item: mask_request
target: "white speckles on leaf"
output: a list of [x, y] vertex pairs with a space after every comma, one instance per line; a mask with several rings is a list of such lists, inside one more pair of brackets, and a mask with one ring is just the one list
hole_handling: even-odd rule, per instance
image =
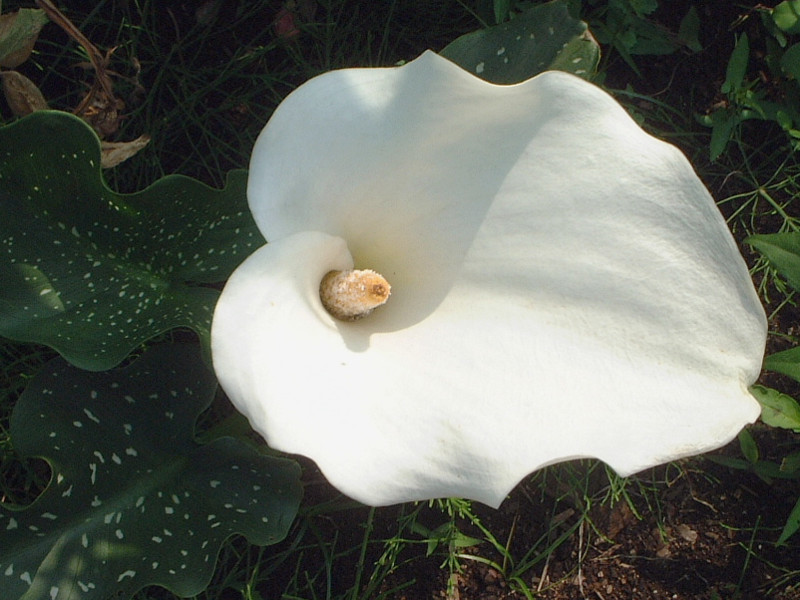
[[[12, 131], [18, 124], [3, 129], [0, 137], [12, 135], [31, 151], [2, 156], [3, 168], [20, 159], [26, 161], [19, 170], [22, 185], [42, 196], [27, 202], [23, 196], [0, 207], [0, 250], [9, 257], [6, 264], [48, 264], [48, 270], [70, 285], [38, 285], [25, 292], [38, 298], [54, 298], [50, 303], [39, 302], [48, 309], [70, 312], [63, 320], [42, 322], [42, 317], [51, 317], [20, 293], [14, 297], [15, 309], [24, 313], [24, 320], [15, 320], [14, 330], [0, 331], [3, 336], [51, 344], [79, 365], [93, 370], [106, 369], [123, 359], [130, 347], [167, 329], [180, 326], [192, 328], [202, 336], [208, 329], [215, 296], [210, 289], [194, 285], [223, 280], [253, 246], [263, 242], [253, 239], [255, 229], [247, 211], [221, 212], [244, 204], [244, 173], [231, 177], [232, 186], [222, 191], [209, 189], [192, 180], [165, 180], [136, 195], [135, 211], [129, 208], [134, 204], [103, 188], [99, 171], [91, 166], [91, 152], [62, 152], [51, 146], [33, 143], [42, 135], [33, 121], [20, 124], [16, 136]], [[54, 146], [80, 144], [82, 132], [72, 123], [64, 123], [69, 117], [51, 115], [40, 119], [63, 131]], [[76, 190], [69, 186], [54, 186], [53, 181], [63, 179], [71, 170], [76, 180], [102, 184]], [[168, 288], [180, 292], [164, 298], [172, 310], [162, 311], [153, 300]], [[179, 254], [203, 256], [204, 264], [189, 261], [184, 267], [177, 267]], [[36, 230], [21, 230], [20, 223], [38, 223]], [[172, 197], [171, 211], [164, 211], [163, 197]], [[113, 321], [102, 316], [111, 311], [124, 316]], [[238, 235], [229, 227], [216, 227], [224, 221], [238, 226]], [[86, 307], [92, 305], [100, 318], [92, 320]], [[82, 209], [73, 213], [67, 207], [74, 206], [78, 195]], [[65, 170], [62, 154], [73, 164]], [[45, 165], [34, 170], [26, 167], [28, 163]], [[154, 214], [161, 216], [156, 227], [152, 226]], [[100, 336], [107, 337], [101, 345], [95, 342]], [[6, 280], [6, 272], [0, 272], [0, 279]], [[240, 250], [232, 249], [238, 240]]]
[[475, 70], [476, 73], [479, 74], [483, 73], [483, 72], [485, 68], [485, 62], [481, 62], [476, 65]]
[[[64, 365], [43, 370], [40, 388], [52, 393], [31, 395], [36, 401], [23, 421], [12, 421], [13, 428], [24, 422], [33, 434], [19, 436], [38, 449], [43, 445], [58, 453], [52, 484], [41, 497], [38, 511], [26, 511], [24, 520], [0, 508], [0, 526], [4, 540], [20, 534], [33, 542], [38, 538], [58, 540], [53, 528], [77, 527], [70, 558], [58, 564], [52, 582], [69, 581], [76, 592], [83, 576], [69, 569], [95, 562], [114, 579], [120, 572], [134, 587], [151, 565], [161, 565], [153, 583], [170, 583], [167, 567], [172, 566], [183, 578], [210, 576], [209, 566], [190, 550], [206, 540], [211, 555], [233, 532], [248, 535], [264, 526], [242, 509], [257, 503], [248, 474], [229, 470], [238, 453], [218, 465], [185, 452], [208, 453], [218, 459], [225, 456], [225, 450], [206, 450], [192, 441], [193, 419], [212, 398], [216, 379], [204, 368], [197, 349], [162, 348], [158, 359], [145, 366], [145, 356], [121, 370], [105, 373], [90, 373]], [[235, 521], [228, 518], [206, 522], [202, 515], [220, 511], [222, 498], [234, 498], [234, 509], [242, 507]], [[36, 564], [13, 560], [14, 586], [21, 586], [19, 572], [35, 573], [34, 586], [43, 575]], [[218, 492], [185, 486], [192, 481], [202, 484], [212, 479], [219, 482]], [[0, 543], [0, 576], [10, 567]], [[124, 549], [130, 547], [143, 548], [133, 559]], [[84, 578], [81, 590], [90, 590], [96, 584]], [[173, 368], [167, 365], [173, 354], [181, 357]], [[111, 593], [104, 583], [98, 583], [104, 597]], [[137, 402], [125, 402], [126, 394], [136, 394]], [[260, 533], [260, 544], [275, 536]], [[156, 480], [164, 484], [153, 489], [149, 482]], [[174, 415], [170, 421], [161, 417], [165, 411]], [[253, 451], [255, 463], [263, 459]], [[148, 451], [136, 452], [144, 443]], [[35, 389], [36, 379], [25, 393]], [[56, 441], [64, 450], [54, 450]], [[27, 405], [24, 397], [17, 406]], [[44, 458], [55, 456], [45, 451]]]

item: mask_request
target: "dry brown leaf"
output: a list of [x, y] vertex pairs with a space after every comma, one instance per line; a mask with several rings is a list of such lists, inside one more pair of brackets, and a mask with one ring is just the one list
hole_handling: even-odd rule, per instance
[[0, 15], [0, 67], [15, 68], [27, 60], [32, 51], [40, 30], [48, 20], [43, 10], [27, 9], [20, 9], [16, 12]]
[[45, 110], [49, 108], [45, 99], [38, 87], [29, 79], [17, 71], [0, 71], [0, 78], [2, 81], [2, 86], [6, 101], [14, 115], [18, 117], [24, 116], [39, 110]]
[[692, 529], [687, 525], [682, 524], [677, 526], [677, 531], [681, 538], [693, 544], [697, 541], [698, 535], [696, 531]]
[[111, 168], [126, 160], [137, 153], [148, 144], [150, 140], [150, 136], [145, 134], [131, 141], [125, 142], [107, 142], [103, 141], [101, 144], [101, 168]]

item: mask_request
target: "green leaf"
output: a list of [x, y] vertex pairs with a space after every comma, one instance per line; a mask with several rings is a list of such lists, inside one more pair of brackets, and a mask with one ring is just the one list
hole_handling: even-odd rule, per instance
[[710, 145], [710, 160], [714, 161], [724, 152], [736, 126], [741, 122], [741, 117], [728, 109], [718, 109], [711, 114], [710, 119], [712, 130]]
[[211, 578], [221, 543], [235, 533], [242, 533], [254, 544], [271, 544], [284, 538], [297, 510], [301, 494], [298, 466], [293, 461], [263, 456], [236, 439], [225, 437], [200, 447], [192, 438], [197, 417], [209, 404], [217, 387], [213, 374], [205, 368], [195, 347], [162, 345], [151, 348], [142, 357], [124, 369], [102, 373], [82, 371], [57, 358], [42, 369], [21, 396], [11, 418], [11, 440], [21, 455], [43, 457], [53, 469], [51, 483], [31, 506], [23, 510], [0, 509], [0, 585], [4, 600], [99, 600], [128, 598], [144, 585], [159, 584], [182, 596], [200, 594]]
[[746, 32], [737, 38], [735, 47], [730, 57], [727, 67], [726, 74], [726, 78], [721, 88], [722, 92], [728, 94], [734, 93], [741, 88], [747, 68], [749, 59], [749, 42]]
[[759, 451], [756, 443], [751, 434], [746, 429], [742, 429], [738, 436], [738, 439], [742, 453], [749, 463], [756, 463], [759, 459]]
[[629, 0], [629, 4], [637, 16], [641, 18], [656, 11], [658, 7], [658, 0]]
[[752, 246], [765, 256], [769, 262], [788, 283], [796, 290], [800, 290], [800, 233], [790, 233], [783, 233], [754, 235], [745, 239], [746, 243]]
[[765, 358], [764, 363], [764, 369], [788, 376], [800, 382], [800, 347], [796, 347], [788, 350], [773, 354]]
[[697, 52], [702, 51], [702, 46], [699, 39], [700, 20], [695, 6], [691, 6], [679, 24], [678, 40], [692, 51]]
[[790, 429], [800, 433], [800, 405], [792, 398], [773, 389], [757, 385], [750, 387], [750, 390], [762, 406], [761, 420], [769, 426], [786, 429]]
[[118, 364], [130, 351], [149, 338], [176, 327], [187, 327], [197, 332], [207, 349], [211, 319], [219, 292], [206, 284], [223, 281], [246, 256], [264, 243], [246, 206], [246, 171], [230, 172], [225, 189], [217, 190], [184, 176], [167, 176], [141, 192], [125, 195], [110, 190], [101, 177], [99, 141], [94, 132], [79, 118], [57, 111], [40, 111], [0, 129], [0, 277], [0, 335], [23, 342], [38, 342], [52, 347], [73, 364], [89, 370], [103, 370]]
[[507, 19], [510, 13], [511, 7], [511, 0], [494, 0], [493, 5], [494, 11], [495, 23], [497, 24], [501, 23]]
[[704, 457], [713, 462], [732, 469], [750, 471], [752, 470], [752, 464], [747, 460], [720, 455], [707, 455]]
[[594, 75], [599, 59], [599, 47], [588, 31], [585, 23], [571, 17], [567, 11], [568, 0], [555, 0], [548, 3], [535, 6], [518, 15], [511, 21], [462, 36], [443, 49], [440, 54], [459, 65], [466, 70], [490, 82], [500, 84], [512, 84], [524, 81], [545, 70], [564, 70], [588, 79]]
[[776, 5], [772, 12], [773, 19], [778, 28], [788, 33], [795, 34], [800, 33], [800, 0], [787, 0]]
[[800, 529], [800, 497], [793, 508], [777, 541], [776, 544], [779, 545], [785, 544], [786, 541]]
[[483, 540], [465, 534], [457, 530], [449, 541], [452, 547], [459, 549], [470, 547], [477, 546], [483, 543]]
[[20, 9], [16, 12], [0, 15], [0, 67], [12, 69], [18, 66], [27, 60], [37, 39], [41, 28], [49, 21], [43, 9]]
[[789, 76], [800, 82], [800, 43], [791, 46], [787, 49], [781, 58], [780, 64], [783, 71]]
[[800, 475], [800, 450], [789, 454], [782, 459], [780, 466], [780, 470], [790, 475]]

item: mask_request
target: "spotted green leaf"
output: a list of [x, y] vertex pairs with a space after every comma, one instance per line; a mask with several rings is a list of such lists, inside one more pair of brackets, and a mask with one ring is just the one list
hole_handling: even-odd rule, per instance
[[299, 467], [291, 460], [263, 456], [245, 444], [230, 437], [219, 438], [207, 445], [197, 445], [192, 436], [198, 414], [209, 405], [217, 384], [203, 364], [193, 346], [153, 346], [140, 359], [124, 369], [99, 373], [82, 371], [57, 358], [43, 368], [22, 395], [11, 417], [11, 441], [22, 456], [41, 456], [51, 465], [53, 475], [48, 487], [28, 509], [13, 511], [0, 508], [0, 589], [4, 600], [99, 600], [128, 598], [144, 585], [159, 584], [184, 597], [200, 593], [209, 582], [221, 543], [235, 533], [243, 533], [251, 542], [262, 545], [276, 542], [285, 537], [300, 501]]
[[568, 0], [555, 0], [545, 4], [537, 5], [517, 15], [511, 21], [461, 36], [443, 49], [440, 54], [477, 76], [496, 84], [513, 84], [526, 80], [545, 70], [562, 70], [590, 79], [595, 73], [599, 60], [599, 47], [589, 32], [585, 23], [571, 17], [567, 9]]
[[176, 327], [192, 328], [207, 345], [211, 318], [219, 292], [206, 284], [223, 281], [248, 254], [264, 243], [253, 222], [246, 201], [246, 171], [230, 172], [225, 189], [217, 190], [184, 176], [168, 176], [142, 191], [125, 196], [109, 189], [101, 177], [99, 138], [82, 120], [63, 112], [40, 111], [0, 129], [0, 282], [0, 335], [20, 341], [41, 343], [52, 347], [73, 364], [89, 370], [103, 370], [118, 364], [132, 349], [153, 336]]

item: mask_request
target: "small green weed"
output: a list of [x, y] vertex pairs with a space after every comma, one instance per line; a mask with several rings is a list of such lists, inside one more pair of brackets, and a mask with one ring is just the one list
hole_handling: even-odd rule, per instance
[[761, 66], [758, 77], [754, 73], [754, 61], [750, 40], [746, 31], [739, 35], [728, 62], [725, 81], [720, 89], [726, 99], [711, 113], [702, 117], [701, 121], [712, 129], [710, 152], [711, 161], [718, 159], [735, 133], [746, 120], [758, 120], [772, 122], [778, 125], [788, 137], [789, 145], [794, 150], [800, 149], [800, 113], [797, 108], [800, 97], [800, 87], [798, 83], [800, 72], [800, 43], [796, 42], [797, 27], [791, 16], [794, 4], [789, 2], [783, 2], [773, 9], [762, 9], [760, 13], [761, 37], [765, 39]]

